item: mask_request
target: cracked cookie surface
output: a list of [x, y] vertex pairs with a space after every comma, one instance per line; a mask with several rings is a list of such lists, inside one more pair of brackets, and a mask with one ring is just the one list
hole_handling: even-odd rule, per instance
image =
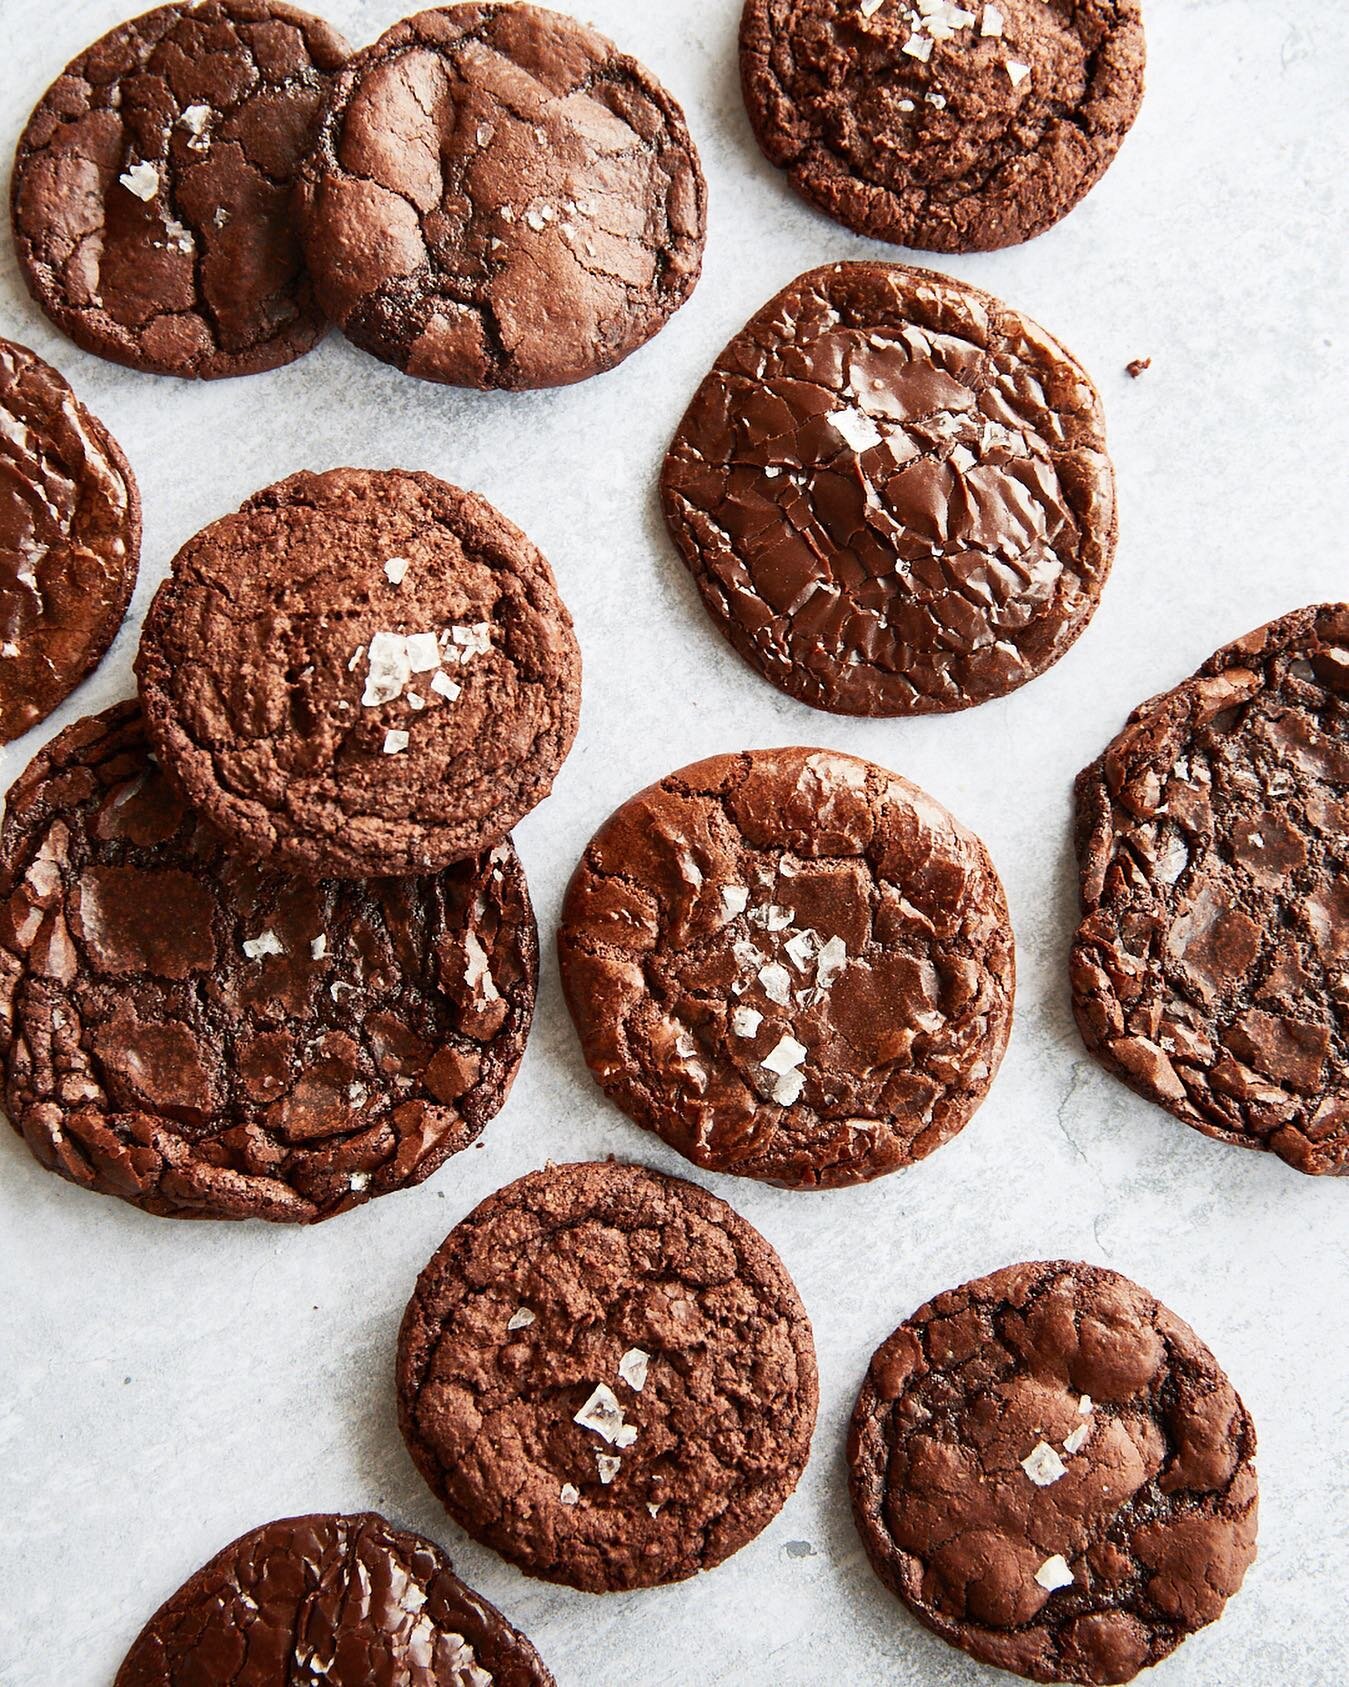
[[1167, 1656], [1189, 1635], [1217, 1618], [1255, 1556], [1257, 1493], [1254, 1426], [1229, 1381], [1191, 1329], [1137, 1285], [1112, 1272], [1066, 1261], [1016, 1265], [938, 1296], [901, 1325], [874, 1354], [853, 1415], [847, 1448], [855, 1518], [875, 1571], [925, 1625], [981, 1661], [1040, 1682], [1123, 1683]]
[[490, 848], [547, 795], [576, 734], [580, 697], [580, 653], [548, 563], [528, 539], [485, 500], [421, 473], [349, 470], [297, 475], [261, 493], [186, 544], [151, 606], [136, 667], [150, 735], [167, 768], [191, 801], [244, 853], [290, 872], [345, 878], [429, 873]]
[[684, 416], [663, 468], [662, 497], [667, 524], [714, 620], [739, 653], [782, 691], [818, 708], [854, 715], [902, 715], [962, 709], [1016, 689], [1058, 661], [1089, 623], [1111, 568], [1117, 529], [1114, 481], [1098, 394], [1077, 361], [1039, 327], [989, 294], [929, 271], [876, 263], [846, 263], [809, 271], [769, 302], [727, 346]]
[[61, 329], [86, 350], [143, 371], [207, 379], [261, 372], [291, 362], [315, 346], [327, 325], [313, 298], [290, 208], [295, 171], [311, 144], [325, 85], [347, 56], [344, 42], [326, 23], [277, 0], [202, 0], [157, 9], [112, 31], [70, 64], [35, 110], [20, 140], [13, 179], [13, 221], [21, 268], [33, 297]]
[[422, 1274], [403, 1321], [398, 1354], [399, 1421], [416, 1465], [457, 1523], [530, 1574], [597, 1593], [677, 1582], [720, 1563], [762, 1531], [793, 1492], [808, 1457], [819, 1392], [810, 1323], [792, 1282], [770, 1245], [726, 1204], [698, 1187], [640, 1167], [609, 1162], [552, 1166], [499, 1190], [454, 1229]]
[[299, 195], [307, 249], [321, 303], [357, 345], [414, 376], [466, 387], [521, 389], [569, 384], [612, 368], [650, 339], [688, 298], [699, 277], [706, 224], [706, 188], [681, 109], [645, 69], [599, 34], [566, 15], [528, 5], [463, 4], [421, 13], [398, 24], [352, 61], [336, 82]]
[[799, 1187], [831, 1187], [865, 1181], [921, 1159], [962, 1130], [992, 1084], [1010, 1033], [1015, 979], [1014, 943], [1001, 883], [982, 843], [921, 789], [871, 764], [826, 750], [788, 749], [715, 757], [671, 775], [621, 807], [592, 840], [566, 894], [559, 939], [563, 985], [588, 1063], [600, 1086], [634, 1119], [702, 1167]]
[[214, 1687], [513, 1687], [554, 1687], [553, 1679], [528, 1640], [496, 1609], [455, 1577], [449, 1557], [429, 1540], [394, 1528], [380, 1516], [368, 1513], [288, 1518], [251, 1530], [216, 1555], [155, 1613], [123, 1662], [114, 1687], [183, 1687], [209, 1682]]
[[9, 742], [48, 716], [98, 664], [116, 636], [134, 589], [141, 543], [141, 506], [135, 479], [123, 453], [106, 429], [82, 406], [60, 374], [28, 349], [0, 338], [0, 743]]
[[740, 42], [742, 89], [752, 125], [766, 155], [812, 204], [860, 234], [930, 251], [957, 253], [1000, 248], [1040, 235], [1070, 211], [1108, 168], [1134, 121], [1144, 93], [1145, 40], [1138, 0], [916, 0], [746, 0]]
[[9, 1117], [41, 1164], [83, 1187], [118, 1196], [156, 1215], [315, 1222], [426, 1178], [475, 1139], [504, 1103], [529, 1034], [537, 976], [537, 938], [523, 870], [510, 844], [430, 879], [318, 883], [281, 877], [238, 858], [177, 796], [150, 753], [137, 707], [127, 704], [68, 728], [11, 788], [0, 847], [0, 1044]]
[[1194, 678], [1142, 705], [1106, 752], [1077, 781], [1077, 836], [1083, 916], [1071, 953], [1076, 1018], [1088, 1049], [1133, 1088], [1208, 1136], [1274, 1153], [1303, 1173], [1349, 1176], [1349, 604], [1328, 604], [1295, 611], [1219, 651]]

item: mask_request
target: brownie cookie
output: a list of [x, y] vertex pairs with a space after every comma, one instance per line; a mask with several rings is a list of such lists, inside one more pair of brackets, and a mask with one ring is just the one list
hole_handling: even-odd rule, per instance
[[1169, 1655], [1187, 1636], [1216, 1619], [1255, 1557], [1257, 1503], [1254, 1426], [1229, 1382], [1193, 1331], [1143, 1290], [1115, 1273], [1080, 1263], [1018, 1264], [938, 1296], [901, 1325], [875, 1353], [854, 1410], [848, 1445], [854, 1515], [874, 1570], [924, 1624], [980, 1661], [1039, 1682], [1122, 1683]]
[[63, 732], [11, 789], [0, 845], [0, 1039], [9, 1116], [38, 1161], [72, 1181], [161, 1215], [314, 1222], [424, 1179], [474, 1140], [503, 1104], [520, 1061], [532, 1016], [537, 970], [537, 936], [522, 868], [509, 844], [433, 878], [356, 884], [291, 880], [243, 861], [179, 799], [150, 754], [136, 706], [123, 705]]
[[667, 523], [715, 621], [744, 658], [786, 693], [819, 708], [853, 715], [902, 715], [961, 709], [1014, 690], [1058, 660], [1088, 624], [1111, 568], [1117, 529], [1114, 482], [1098, 394], [1080, 365], [1041, 328], [984, 292], [932, 272], [876, 263], [847, 263], [808, 272], [771, 301], [727, 347], [694, 398], [664, 464], [662, 494]]
[[581, 656], [547, 562], [526, 537], [483, 499], [421, 473], [347, 470], [297, 475], [259, 494], [185, 545], [150, 607], [137, 666], [150, 737], [185, 795], [245, 854], [301, 875], [343, 877], [429, 873], [490, 848], [547, 795], [575, 736], [579, 714]]
[[918, 787], [869, 763], [832, 752], [786, 748], [711, 758], [667, 777], [622, 806], [592, 840], [567, 892], [559, 938], [563, 985], [588, 1063], [600, 1086], [634, 1119], [702, 1167], [799, 1187], [833, 1187], [871, 1179], [922, 1158], [961, 1131], [990, 1088], [1010, 1033], [1015, 975], [1014, 942], [1001, 883], [982, 843]]
[[1349, 604], [1330, 604], [1296, 611], [1219, 651], [1193, 679], [1141, 706], [1105, 753], [1077, 781], [1077, 835], [1083, 914], [1071, 955], [1076, 1018], [1089, 1051], [1140, 1093], [1212, 1138], [1274, 1152], [1303, 1173], [1349, 1175]]
[[741, 79], [750, 120], [765, 153], [807, 200], [859, 234], [932, 251], [955, 253], [1002, 248], [1040, 235], [1067, 214], [1104, 174], [1135, 120], [1144, 91], [1145, 42], [1139, 0], [968, 0], [968, 5], [935, 0], [746, 0], [741, 27]]
[[143, 371], [202, 378], [251, 374], [288, 363], [313, 348], [326, 326], [312, 296], [289, 206], [295, 170], [311, 144], [326, 82], [347, 56], [344, 42], [326, 23], [277, 0], [197, 0], [158, 8], [113, 30], [69, 65], [35, 110], [20, 140], [13, 179], [13, 223], [21, 267], [32, 295], [56, 324], [87, 350]]
[[637, 1166], [594, 1163], [548, 1167], [499, 1190], [454, 1229], [422, 1274], [403, 1321], [397, 1367], [401, 1427], [416, 1465], [457, 1523], [530, 1574], [594, 1593], [677, 1582], [719, 1564], [762, 1531], [793, 1492], [807, 1460], [817, 1407], [817, 1374], [810, 1324], [793, 1284], [769, 1244], [725, 1203], [695, 1186]]
[[58, 372], [22, 346], [0, 338], [0, 743], [9, 742], [49, 715], [99, 663], [119, 629], [135, 585], [141, 540], [141, 506], [135, 480], [123, 453], [106, 429], [81, 405]]
[[460, 4], [407, 18], [349, 63], [328, 100], [316, 149], [302, 176], [299, 201], [309, 259], [322, 305], [355, 344], [416, 377], [474, 388], [541, 388], [573, 383], [612, 368], [653, 337], [692, 292], [701, 270], [707, 190], [680, 107], [641, 65], [574, 18], [529, 5]]
[[431, 1541], [396, 1529], [375, 1513], [346, 1516], [321, 1515], [277, 1521], [248, 1532], [218, 1554], [161, 1607], [138, 1638], [118, 1673], [114, 1687], [298, 1687], [311, 1682], [329, 1687], [553, 1687], [553, 1679], [528, 1640], [493, 1607], [455, 1577], [449, 1558]]

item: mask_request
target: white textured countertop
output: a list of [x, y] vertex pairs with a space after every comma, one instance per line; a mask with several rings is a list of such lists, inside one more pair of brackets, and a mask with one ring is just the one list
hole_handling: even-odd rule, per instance
[[[664, 533], [653, 491], [659, 460], [686, 401], [725, 339], [775, 290], [809, 265], [889, 253], [808, 211], [758, 155], [740, 104], [735, 57], [738, 0], [585, 0], [573, 7], [647, 62], [684, 103], [711, 183], [707, 272], [693, 301], [652, 345], [610, 376], [558, 393], [503, 398], [418, 385], [332, 338], [310, 358], [274, 375], [204, 388], [132, 374], [78, 352], [27, 301], [7, 238], [0, 253], [0, 329], [53, 359], [126, 448], [144, 492], [147, 541], [135, 609], [106, 664], [44, 728], [0, 754], [3, 787], [57, 727], [128, 694], [139, 618], [179, 544], [256, 489], [298, 468], [419, 466], [487, 494], [545, 549], [576, 618], [586, 661], [583, 732], [552, 798], [518, 830], [546, 948], [539, 1017], [512, 1100], [481, 1141], [424, 1186], [310, 1231], [161, 1221], [59, 1182], [0, 1129], [0, 1657], [2, 1687], [103, 1687], [156, 1604], [238, 1531], [308, 1510], [373, 1508], [446, 1544], [462, 1573], [530, 1634], [563, 1687], [917, 1683], [953, 1687], [998, 1680], [920, 1629], [872, 1576], [848, 1516], [843, 1427], [872, 1347], [929, 1294], [1019, 1258], [1076, 1256], [1132, 1275], [1198, 1328], [1245, 1398], [1260, 1431], [1261, 1556], [1227, 1614], [1159, 1669], [1168, 1687], [1331, 1687], [1349, 1676], [1349, 1189], [1201, 1138], [1129, 1093], [1087, 1059], [1070, 1018], [1064, 965], [1076, 904], [1069, 836], [1070, 781], [1144, 697], [1185, 677], [1221, 643], [1296, 605], [1349, 593], [1349, 358], [1345, 346], [1349, 8], [1344, 0], [1149, 0], [1150, 95], [1118, 162], [1082, 208], [1029, 247], [938, 264], [1025, 309], [1073, 348], [1102, 387], [1120, 479], [1124, 526], [1116, 570], [1093, 626], [1060, 665], [1017, 695], [961, 716], [901, 724], [834, 719], [785, 699], [740, 663], [711, 626]], [[1011, 1052], [988, 1102], [961, 1136], [919, 1167], [859, 1190], [812, 1196], [705, 1177], [776, 1244], [814, 1317], [823, 1393], [813, 1460], [797, 1494], [761, 1537], [715, 1573], [667, 1590], [599, 1599], [529, 1581], [453, 1527], [417, 1477], [396, 1430], [391, 1374], [395, 1329], [416, 1273], [451, 1225], [486, 1193], [545, 1160], [620, 1154], [685, 1174], [685, 1163], [606, 1104], [587, 1076], [559, 992], [550, 939], [568, 872], [597, 823], [639, 786], [704, 753], [803, 742], [861, 753], [918, 780], [985, 837], [1007, 885], [1020, 945], [1021, 989]], [[0, 0], [0, 146], [9, 153], [30, 107], [70, 57], [122, 17], [125, 0]], [[399, 16], [398, 0], [326, 0], [331, 19], [362, 45]], [[1132, 382], [1124, 363], [1150, 355], [1151, 372]]]

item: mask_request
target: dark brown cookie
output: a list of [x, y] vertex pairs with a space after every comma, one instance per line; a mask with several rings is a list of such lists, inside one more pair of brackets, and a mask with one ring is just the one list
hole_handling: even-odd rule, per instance
[[328, 1687], [553, 1687], [553, 1678], [531, 1645], [495, 1608], [457, 1579], [447, 1556], [429, 1540], [393, 1528], [382, 1516], [319, 1515], [278, 1521], [248, 1532], [218, 1554], [161, 1607], [138, 1638], [118, 1673], [114, 1687], [297, 1687], [310, 1682]]
[[1243, 1146], [1268, 1149], [1304, 1173], [1349, 1175], [1349, 638], [1349, 604], [1329, 604], [1296, 611], [1219, 651], [1191, 680], [1141, 706], [1104, 755], [1077, 782], [1077, 835], [1083, 916], [1072, 950], [1072, 981], [1077, 1022], [1090, 1052], [1140, 1093], [1207, 1135]]
[[855, 1517], [873, 1568], [924, 1624], [980, 1661], [1040, 1682], [1122, 1683], [1169, 1655], [1188, 1635], [1218, 1618], [1255, 1556], [1257, 1493], [1254, 1428], [1237, 1394], [1194, 1332], [1143, 1290], [1114, 1272], [1056, 1261], [1014, 1266], [940, 1295], [909, 1318], [875, 1353], [856, 1405], [847, 1446]]
[[456, 1522], [530, 1574], [592, 1592], [618, 1591], [679, 1581], [717, 1565], [764, 1530], [791, 1494], [807, 1461], [817, 1405], [817, 1376], [810, 1324], [793, 1284], [768, 1242], [723, 1202], [698, 1187], [637, 1166], [599, 1163], [558, 1166], [525, 1177], [489, 1198], [452, 1232], [420, 1277], [399, 1337], [398, 1382], [401, 1427], [417, 1466]]
[[714, 619], [740, 654], [786, 693], [819, 708], [855, 715], [902, 715], [961, 709], [1013, 690], [1056, 662], [1088, 624], [1111, 568], [1117, 528], [1113, 477], [1098, 394], [1078, 363], [1041, 328], [986, 293], [930, 271], [850, 262], [808, 272], [777, 296], [732, 340], [697, 393], [672, 444], [661, 479], [666, 520]]
[[298, 198], [319, 300], [355, 344], [416, 377], [475, 388], [541, 388], [579, 381], [613, 367], [653, 337], [690, 295], [701, 271], [707, 191], [681, 109], [643, 67], [577, 20], [533, 5], [460, 4], [407, 18], [353, 59], [335, 85]]
[[581, 656], [547, 562], [526, 537], [483, 499], [423, 474], [336, 469], [323, 475], [300, 474], [260, 493], [186, 544], [151, 606], [137, 665], [148, 728], [160, 756], [189, 799], [241, 850], [276, 867], [311, 877], [430, 873], [490, 848], [547, 795], [577, 731]]
[[135, 479], [123, 453], [106, 429], [82, 406], [59, 373], [23, 347], [0, 338], [0, 743], [9, 742], [49, 715], [99, 663], [119, 629], [135, 586], [141, 539], [141, 505]]
[[741, 74], [749, 117], [765, 154], [814, 205], [860, 234], [926, 250], [955, 253], [1002, 248], [1040, 235], [1069, 212], [1105, 172], [1135, 120], [1144, 91], [1145, 42], [1139, 0], [967, 0], [746, 0], [741, 27]]
[[161, 1215], [314, 1222], [424, 1179], [473, 1141], [504, 1103], [529, 1034], [537, 973], [537, 938], [523, 872], [510, 844], [434, 878], [352, 884], [287, 879], [242, 861], [181, 801], [150, 755], [136, 706], [126, 704], [63, 732], [11, 789], [0, 845], [0, 1041], [9, 1116], [38, 1161], [72, 1181]]
[[310, 145], [326, 82], [347, 56], [344, 42], [326, 23], [279, 0], [199, 0], [162, 7], [117, 27], [69, 65], [35, 110], [20, 140], [13, 179], [13, 222], [21, 267], [32, 295], [54, 322], [83, 348], [139, 370], [201, 379], [250, 374], [288, 363], [313, 348], [326, 328], [308, 282], [290, 206], [294, 173]]
[[868, 763], [825, 750], [783, 749], [717, 757], [683, 769], [625, 803], [592, 840], [567, 892], [559, 938], [563, 985], [588, 1063], [601, 1086], [631, 1117], [702, 1167], [800, 1187], [833, 1187], [871, 1179], [924, 1157], [960, 1131], [983, 1100], [1001, 1061], [1011, 1026], [1015, 972], [1014, 943], [1001, 883], [982, 843], [915, 785]]

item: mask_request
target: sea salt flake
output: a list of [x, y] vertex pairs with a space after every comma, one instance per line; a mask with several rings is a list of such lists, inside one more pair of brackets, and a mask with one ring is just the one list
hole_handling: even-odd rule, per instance
[[1009, 59], [1004, 61], [1007, 73], [1014, 87], [1020, 87], [1025, 80], [1031, 76], [1031, 66], [1019, 61]]
[[284, 954], [284, 947], [276, 933], [272, 930], [268, 929], [254, 939], [246, 940], [242, 943], [242, 949], [245, 956], [252, 960], [259, 960], [267, 956]]
[[407, 640], [403, 635], [381, 630], [373, 636], [369, 644], [366, 687], [361, 700], [364, 707], [376, 707], [395, 700], [400, 696], [411, 675]]
[[1086, 1416], [1091, 1415], [1094, 1410], [1094, 1403], [1090, 1394], [1084, 1394], [1080, 1399], [1077, 1410], [1079, 1415]]
[[442, 671], [438, 671], [433, 677], [430, 683], [430, 690], [449, 701], [456, 701], [462, 694], [462, 687]]
[[1090, 1426], [1086, 1422], [1074, 1430], [1063, 1443], [1065, 1451], [1070, 1455], [1076, 1455], [1085, 1444], [1090, 1434]]
[[980, 32], [982, 38], [996, 38], [1002, 36], [1005, 20], [1004, 15], [998, 7], [993, 5], [987, 5], [984, 9]]
[[734, 1034], [740, 1038], [751, 1039], [756, 1036], [764, 1017], [754, 1009], [746, 1007], [738, 1007], [733, 1012], [732, 1021]]
[[778, 963], [770, 963], [762, 968], [758, 975], [759, 981], [771, 1001], [781, 1006], [788, 1006], [790, 1002], [790, 976], [785, 967]]
[[436, 635], [433, 630], [408, 636], [405, 642], [408, 665], [411, 673], [424, 673], [439, 669], [441, 662], [439, 648]]
[[363, 1106], [369, 1095], [369, 1091], [366, 1085], [359, 1081], [354, 1081], [348, 1087], [348, 1100], [356, 1107]]
[[466, 660], [472, 656], [490, 653], [492, 646], [492, 624], [483, 622], [465, 626], [457, 624], [450, 629], [451, 639], [462, 651], [461, 660]]
[[1044, 1562], [1037, 1571], [1034, 1579], [1045, 1590], [1051, 1592], [1072, 1585], [1075, 1579], [1063, 1555], [1053, 1555]]
[[776, 904], [767, 904], [753, 910], [749, 916], [751, 923], [770, 932], [776, 932], [788, 929], [793, 923], [792, 910]]
[[650, 1356], [646, 1351], [638, 1348], [630, 1348], [622, 1357], [618, 1366], [619, 1376], [637, 1393], [643, 1392], [647, 1378]]
[[621, 1469], [621, 1459], [613, 1455], [597, 1454], [596, 1458], [599, 1477], [602, 1485], [610, 1485]]
[[914, 100], [905, 97], [898, 102], [899, 110], [906, 113], [911, 113], [916, 110], [916, 104]]
[[560, 1491], [560, 1504], [573, 1507], [578, 1504], [580, 1497], [579, 1491], [572, 1483], [564, 1483]]
[[119, 177], [119, 181], [130, 193], [147, 203], [155, 198], [159, 191], [160, 179], [157, 169], [149, 163], [141, 162], [134, 165]]
[[805, 973], [814, 961], [820, 949], [820, 944], [817, 934], [812, 930], [807, 930], [798, 933], [784, 944], [784, 950], [798, 971]]
[[854, 407], [845, 407], [830, 414], [827, 419], [836, 432], [841, 436], [854, 453], [860, 453], [883, 443], [883, 438], [873, 418], [861, 409]]
[[166, 243], [169, 248], [185, 255], [195, 251], [195, 241], [191, 231], [177, 219], [168, 219], [165, 225]]
[[589, 1399], [575, 1416], [573, 1422], [597, 1434], [608, 1443], [622, 1447], [630, 1444], [636, 1437], [636, 1429], [625, 1424], [623, 1410], [612, 1390], [604, 1383], [597, 1385]]
[[349, 1178], [349, 1187], [352, 1192], [363, 1192], [369, 1187], [370, 1175], [364, 1172], [354, 1172]]
[[782, 1037], [776, 1047], [760, 1062], [766, 1070], [780, 1076], [786, 1076], [804, 1063], [808, 1054], [807, 1048], [794, 1038], [788, 1034]]
[[885, 0], [860, 0], [859, 9], [863, 18], [869, 19], [885, 4]]
[[930, 60], [934, 44], [930, 36], [914, 35], [904, 44], [902, 51], [907, 55], [921, 62], [926, 62]]
[[816, 983], [820, 990], [828, 990], [848, 965], [848, 954], [846, 944], [842, 938], [836, 936], [829, 939], [820, 949], [816, 964]]
[[405, 693], [405, 700], [410, 708], [415, 712], [424, 710], [426, 706], [425, 701], [418, 693], [410, 691]]
[[509, 1319], [506, 1327], [508, 1332], [513, 1332], [532, 1326], [536, 1320], [536, 1314], [528, 1308], [521, 1306]]
[[657, 1518], [662, 1507], [662, 1503], [647, 1502], [646, 1508], [649, 1514], [653, 1519]]
[[1020, 1464], [1036, 1487], [1048, 1487], [1067, 1474], [1067, 1469], [1056, 1450], [1042, 1439]]
[[396, 587], [401, 586], [411, 565], [409, 558], [394, 557], [384, 563], [383, 570], [390, 583]]
[[321, 934], [312, 940], [310, 947], [312, 959], [322, 959], [328, 954], [328, 943], [326, 934]]
[[720, 893], [723, 906], [728, 916], [735, 917], [743, 913], [748, 905], [750, 891], [744, 886], [724, 886]]
[[929, 92], [925, 97], [926, 102], [931, 105], [936, 109], [941, 110], [946, 108], [947, 101], [945, 96], [938, 92]]
[[805, 1075], [799, 1071], [793, 1071], [779, 1076], [773, 1088], [773, 1099], [779, 1106], [790, 1107], [799, 1099], [805, 1085]]
[[209, 125], [213, 114], [210, 106], [202, 104], [194, 104], [184, 109], [177, 121], [177, 126], [187, 131], [194, 137], [201, 137]]
[[406, 730], [389, 729], [386, 733], [383, 745], [383, 753], [391, 756], [406, 752], [410, 743], [410, 735]]

